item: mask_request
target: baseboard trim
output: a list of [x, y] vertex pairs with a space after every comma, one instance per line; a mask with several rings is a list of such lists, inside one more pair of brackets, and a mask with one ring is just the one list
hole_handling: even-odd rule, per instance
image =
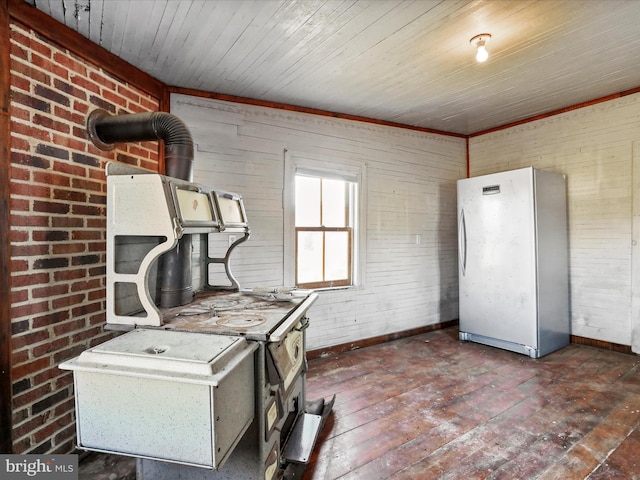
[[347, 343], [319, 349], [307, 351], [307, 359], [312, 360], [317, 358], [321, 358], [338, 354], [371, 346], [403, 338], [417, 335], [433, 331], [447, 328], [457, 326], [459, 323], [457, 319], [448, 321], [393, 333], [388, 334]]
[[585, 345], [626, 354], [636, 355], [632, 350], [631, 346], [614, 343], [612, 342], [597, 340], [589, 338], [572, 335], [570, 337], [571, 344]]
[[[459, 326], [459, 321], [456, 319], [448, 321], [407, 330], [346, 343], [328, 347], [307, 351], [307, 359], [311, 360], [330, 356], [371, 346], [403, 338], [452, 327]], [[571, 334], [570, 339], [570, 343], [574, 344], [590, 346], [606, 350], [627, 354], [636, 355], [632, 350], [631, 346], [577, 336]]]

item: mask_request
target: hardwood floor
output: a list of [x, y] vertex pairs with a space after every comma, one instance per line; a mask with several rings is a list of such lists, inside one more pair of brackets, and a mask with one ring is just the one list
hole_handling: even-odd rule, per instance
[[640, 479], [640, 356], [618, 353], [575, 344], [537, 360], [491, 347], [458, 341], [456, 328], [449, 328], [329, 357], [310, 361], [306, 397], [311, 400], [336, 394], [336, 401], [303, 480], [362, 479], [366, 480], [385, 479], [527, 479]]

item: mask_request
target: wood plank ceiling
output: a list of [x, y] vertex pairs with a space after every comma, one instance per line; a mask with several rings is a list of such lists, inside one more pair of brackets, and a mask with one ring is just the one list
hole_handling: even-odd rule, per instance
[[[113, 53], [169, 85], [349, 114], [462, 134], [470, 134], [623, 91], [640, 87], [640, 27], [640, 0], [301, 0], [24, 0]], [[482, 65], [474, 60], [475, 48], [468, 42], [474, 35], [487, 32], [493, 36], [486, 45], [491, 57]]]

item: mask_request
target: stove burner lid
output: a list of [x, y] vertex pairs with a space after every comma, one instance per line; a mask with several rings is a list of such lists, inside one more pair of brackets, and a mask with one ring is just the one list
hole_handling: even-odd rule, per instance
[[217, 299], [201, 301], [199, 305], [217, 310], [226, 310], [239, 308], [249, 302], [245, 301], [243, 302], [238, 299], [230, 298], [221, 298]]
[[235, 328], [249, 328], [254, 327], [260, 325], [266, 321], [266, 318], [264, 316], [257, 314], [246, 314], [231, 315], [230, 313], [219, 318], [216, 322], [218, 325]]

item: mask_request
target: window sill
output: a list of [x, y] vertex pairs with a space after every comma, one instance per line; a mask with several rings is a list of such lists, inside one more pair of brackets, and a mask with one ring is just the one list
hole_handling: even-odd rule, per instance
[[344, 286], [326, 287], [310, 289], [318, 293], [330, 292], [334, 292], [344, 290], [359, 290], [363, 288], [362, 285], [347, 285], [349, 286]]

